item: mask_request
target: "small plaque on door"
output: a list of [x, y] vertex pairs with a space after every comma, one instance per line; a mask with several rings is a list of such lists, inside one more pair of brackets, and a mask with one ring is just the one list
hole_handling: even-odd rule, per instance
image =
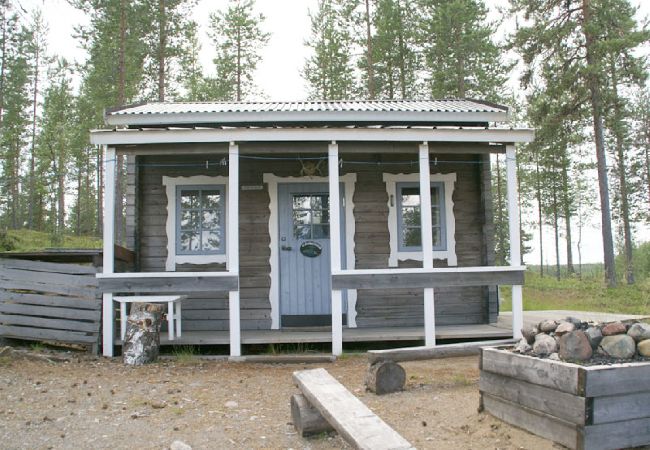
[[300, 245], [300, 251], [304, 256], [312, 258], [317, 257], [322, 253], [322, 247], [319, 243], [312, 241], [306, 241]]

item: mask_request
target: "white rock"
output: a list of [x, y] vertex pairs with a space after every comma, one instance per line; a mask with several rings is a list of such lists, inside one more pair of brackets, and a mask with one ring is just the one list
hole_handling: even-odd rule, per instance
[[225, 403], [225, 407], [230, 408], [236, 408], [238, 407], [238, 403], [234, 401], [230, 400], [232, 401], [228, 401]]
[[533, 346], [533, 351], [538, 355], [548, 355], [557, 352], [558, 346], [556, 340], [552, 337], [548, 335], [544, 334], [540, 334], [536, 336], [535, 342]]
[[171, 444], [170, 449], [171, 450], [192, 450], [192, 447], [182, 441], [176, 440]]

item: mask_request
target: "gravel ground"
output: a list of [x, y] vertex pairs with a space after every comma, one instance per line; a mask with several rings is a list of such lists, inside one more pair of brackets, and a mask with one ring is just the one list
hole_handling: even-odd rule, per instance
[[[0, 358], [0, 447], [7, 449], [59, 449], [112, 448], [166, 449], [177, 439], [197, 449], [282, 448], [305, 449], [350, 448], [335, 432], [305, 439], [297, 435], [291, 423], [289, 397], [297, 391], [291, 380], [292, 371], [319, 366], [300, 364], [261, 364], [202, 361], [185, 358], [135, 368], [123, 366], [120, 361], [74, 355], [66, 360], [49, 361], [33, 354], [21, 355], [14, 352]], [[407, 386], [404, 392], [379, 397], [364, 391], [363, 382], [367, 362], [364, 356], [351, 356], [323, 366], [382, 418], [416, 447], [422, 449], [529, 449], [542, 450], [562, 447], [505, 424], [486, 414], [476, 412], [479, 400], [477, 357], [471, 357], [404, 363], [407, 375]]]

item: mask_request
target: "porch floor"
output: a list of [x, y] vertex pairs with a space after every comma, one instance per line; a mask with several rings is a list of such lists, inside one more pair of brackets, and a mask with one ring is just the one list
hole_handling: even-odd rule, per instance
[[[319, 328], [312, 330], [303, 328], [294, 330], [289, 329], [273, 330], [241, 330], [241, 344], [274, 344], [297, 343], [322, 343], [331, 342], [332, 334], [328, 327]], [[379, 327], [377, 328], [357, 328], [351, 329], [343, 328], [343, 342], [404, 341], [411, 341], [424, 340], [424, 327]], [[511, 337], [510, 328], [493, 324], [477, 324], [473, 325], [440, 325], [436, 327], [436, 338], [440, 340], [455, 339], [499, 339]], [[161, 333], [161, 345], [229, 345], [229, 331], [183, 331], [182, 336], [170, 342], [165, 331]], [[117, 345], [122, 344], [118, 340]]]

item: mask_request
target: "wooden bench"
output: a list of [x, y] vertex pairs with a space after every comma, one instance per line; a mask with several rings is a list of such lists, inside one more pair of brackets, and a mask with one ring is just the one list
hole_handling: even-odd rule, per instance
[[356, 448], [377, 450], [386, 449], [413, 449], [413, 446], [375, 414], [323, 368], [293, 372], [293, 380], [307, 399], [342, 437]]

